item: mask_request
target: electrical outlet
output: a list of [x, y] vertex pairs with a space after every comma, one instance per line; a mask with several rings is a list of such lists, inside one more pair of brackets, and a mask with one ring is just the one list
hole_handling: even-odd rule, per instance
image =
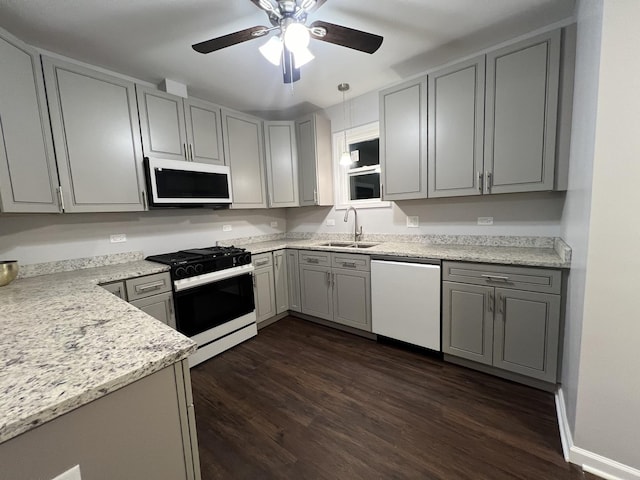
[[493, 225], [493, 217], [478, 217], [477, 220], [477, 224], [480, 225]]
[[406, 219], [406, 226], [410, 228], [418, 228], [419, 226], [419, 216], [407, 216]]
[[123, 243], [127, 241], [127, 239], [126, 234], [112, 234], [114, 235], [110, 235], [110, 243]]
[[336, 222], [335, 223], [335, 219], [327, 219], [326, 221], [326, 225], [329, 226], [335, 226]]
[[270, 224], [271, 227], [273, 228], [277, 228], [278, 226], [278, 222], [276, 221], [272, 221]]
[[224, 224], [222, 228], [223, 232], [228, 232], [232, 231], [232, 225], [228, 224]]
[[53, 479], [51, 480], [82, 480], [81, 478], [81, 474], [79, 465], [76, 465], [76, 466], [57, 476]]

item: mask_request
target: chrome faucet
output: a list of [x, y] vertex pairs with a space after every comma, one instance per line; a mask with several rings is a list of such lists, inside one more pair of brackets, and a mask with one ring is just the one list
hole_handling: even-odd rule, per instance
[[354, 243], [357, 243], [360, 238], [363, 235], [362, 226], [358, 227], [357, 215], [357, 211], [353, 206], [349, 206], [345, 213], [344, 219], [344, 223], [348, 221], [348, 216], [350, 211], [353, 210], [354, 214]]

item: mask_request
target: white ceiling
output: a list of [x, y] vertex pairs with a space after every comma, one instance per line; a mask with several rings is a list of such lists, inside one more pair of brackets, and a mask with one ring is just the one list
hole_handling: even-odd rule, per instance
[[312, 39], [310, 47], [317, 59], [301, 69], [301, 80], [292, 85], [283, 85], [281, 71], [266, 61], [257, 50], [266, 40], [258, 39], [205, 55], [192, 51], [191, 44], [257, 25], [270, 25], [266, 15], [249, 0], [0, 0], [0, 26], [32, 45], [156, 84], [166, 77], [187, 84], [191, 95], [211, 100], [239, 110], [262, 114], [267, 118], [293, 115], [333, 105], [342, 101], [336, 86], [343, 81], [351, 84], [350, 97], [378, 89], [442, 63], [574, 15], [575, 0], [401, 0], [387, 1], [355, 0], [329, 0], [309, 17], [307, 24], [320, 19], [384, 36], [382, 47], [372, 55]]

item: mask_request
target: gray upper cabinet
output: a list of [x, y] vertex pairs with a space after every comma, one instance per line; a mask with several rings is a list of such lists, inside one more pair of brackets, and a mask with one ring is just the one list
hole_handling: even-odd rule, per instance
[[230, 110], [222, 109], [224, 147], [226, 158], [226, 164], [230, 167], [233, 199], [232, 208], [267, 208], [266, 186], [264, 167], [264, 147], [262, 119]]
[[482, 194], [483, 154], [485, 71], [485, 55], [467, 61], [429, 74], [429, 123], [428, 196], [432, 198]]
[[380, 161], [382, 173], [382, 200], [397, 200], [427, 198], [427, 76], [380, 92]]
[[224, 155], [222, 135], [221, 107], [205, 101], [193, 98], [189, 98], [183, 100], [184, 106], [184, 110], [187, 140], [189, 151], [190, 159], [195, 162], [220, 165], [224, 165]]
[[272, 121], [264, 123], [266, 161], [269, 196], [269, 207], [294, 207], [299, 205], [297, 148], [295, 134], [295, 123], [286, 121]]
[[60, 208], [56, 191], [58, 184], [50, 125], [47, 113], [46, 100], [39, 57], [31, 48], [4, 31], [0, 29], [0, 139], [0, 211], [9, 213], [36, 212], [44, 213], [58, 212]]
[[187, 142], [182, 98], [153, 88], [136, 85], [137, 99], [140, 112], [140, 126], [144, 152], [146, 156], [150, 156], [176, 160], [189, 160], [189, 154]]
[[126, 80], [55, 59], [43, 57], [44, 74], [60, 182], [63, 190], [64, 210], [70, 212], [92, 212], [139, 211], [144, 210], [143, 193], [142, 153], [134, 84]]
[[333, 163], [331, 145], [331, 125], [328, 119], [318, 114], [312, 114], [296, 120], [296, 135], [298, 148], [299, 186], [300, 206], [307, 206], [314, 205], [329, 206], [334, 204], [333, 175]]
[[560, 31], [554, 31], [492, 52], [487, 55], [486, 109], [485, 116], [485, 186], [489, 193], [501, 193], [550, 190], [554, 189], [554, 178], [559, 77], [560, 45]]

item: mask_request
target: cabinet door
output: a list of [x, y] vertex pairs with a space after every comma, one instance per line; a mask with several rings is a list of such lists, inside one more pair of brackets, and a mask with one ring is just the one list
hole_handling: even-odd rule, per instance
[[140, 126], [142, 137], [143, 148], [145, 156], [157, 157], [176, 160], [188, 160], [183, 104], [183, 98], [148, 87], [136, 85], [137, 100], [140, 113]]
[[0, 139], [0, 211], [8, 213], [36, 212], [41, 213], [59, 212], [60, 208], [56, 192], [58, 184], [51, 134], [39, 56], [30, 47], [0, 29]]
[[503, 193], [548, 190], [553, 190], [554, 175], [560, 48], [560, 31], [555, 31], [487, 54], [487, 75], [485, 141], [485, 157], [486, 183], [489, 193]]
[[273, 252], [274, 266], [274, 278], [275, 290], [276, 314], [280, 314], [289, 310], [289, 299], [288, 280], [287, 257], [284, 250]]
[[103, 288], [118, 297], [126, 301], [127, 299], [124, 280], [123, 281], [115, 282], [107, 284], [99, 285]]
[[426, 77], [385, 90], [380, 93], [380, 161], [382, 173], [382, 192], [383, 200], [395, 200], [427, 198], [427, 82]]
[[287, 278], [289, 294], [288, 296], [289, 300], [289, 309], [293, 311], [300, 312], [301, 310], [301, 303], [300, 280], [299, 271], [298, 250], [286, 250], [286, 260]]
[[301, 308], [302, 313], [329, 320], [333, 320], [333, 304], [331, 284], [331, 267], [300, 265]]
[[340, 269], [333, 269], [332, 275], [333, 295], [334, 321], [349, 326], [371, 332], [371, 321], [370, 272], [355, 271]]
[[223, 117], [223, 132], [226, 160], [231, 172], [232, 193], [233, 199], [232, 208], [267, 208], [264, 166], [264, 153], [262, 121], [255, 117], [224, 109], [222, 113]]
[[208, 102], [197, 99], [190, 98], [184, 100], [184, 108], [188, 148], [190, 149], [190, 159], [195, 162], [220, 165], [224, 165], [224, 159], [222, 135], [221, 108]]
[[333, 163], [331, 147], [331, 130], [330, 121], [322, 116], [315, 114], [298, 119], [296, 123], [296, 136], [298, 148], [300, 206], [319, 205], [327, 206], [334, 204], [333, 181]]
[[442, 291], [443, 296], [442, 305], [443, 310], [442, 327], [442, 349], [444, 353], [486, 364], [491, 366], [493, 359], [493, 330], [494, 288], [490, 287], [447, 282], [443, 282]]
[[166, 292], [161, 294], [155, 295], [141, 299], [132, 301], [130, 303], [141, 310], [158, 320], [173, 328], [176, 328], [176, 324], [173, 303], [173, 296], [172, 292]]
[[144, 210], [142, 196], [143, 188], [142, 155], [134, 83], [73, 64], [43, 57], [44, 73], [60, 181], [63, 190], [64, 210], [71, 212], [108, 212]]
[[558, 342], [560, 319], [560, 296], [556, 295], [496, 288], [496, 317], [494, 333], [493, 366], [549, 382], [555, 382], [557, 373]]
[[482, 194], [484, 111], [485, 73], [485, 55], [473, 59], [433, 73], [429, 77], [429, 120], [428, 197], [446, 197]]
[[256, 269], [253, 274], [254, 282], [254, 293], [256, 312], [256, 322], [259, 323], [276, 315], [276, 306], [274, 286], [274, 275], [273, 266]]
[[297, 149], [295, 135], [295, 122], [265, 122], [264, 126], [265, 136], [265, 148], [270, 207], [293, 207], [299, 205], [297, 156]]

